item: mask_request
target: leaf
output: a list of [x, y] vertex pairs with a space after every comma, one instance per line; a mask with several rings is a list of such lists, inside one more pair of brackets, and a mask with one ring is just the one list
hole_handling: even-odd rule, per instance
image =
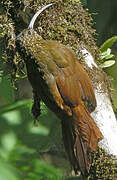
[[110, 55], [111, 51], [111, 49], [109, 48], [107, 49], [105, 50], [107, 51], [102, 52], [100, 56], [101, 60], [106, 58], [106, 57]]
[[4, 150], [9, 152], [12, 151], [16, 143], [17, 137], [16, 139], [16, 135], [12, 132], [8, 132], [10, 133], [4, 134], [1, 138], [1, 143]]
[[25, 107], [32, 106], [32, 100], [20, 100], [22, 101], [17, 101], [17, 102], [10, 105], [5, 106], [0, 108], [0, 115], [6, 112], [12, 111], [20, 108]]
[[112, 37], [110, 38], [101, 45], [100, 50], [102, 52], [106, 51], [107, 49], [111, 47], [114, 43], [115, 42], [117, 41], [117, 36]]
[[2, 157], [6, 160], [9, 160], [10, 154], [15, 147], [17, 139], [15, 134], [12, 132], [8, 132], [10, 133], [7, 133], [1, 136], [0, 140], [1, 142], [0, 152], [1, 156]]
[[14, 167], [10, 165], [4, 161], [0, 159], [0, 180], [9, 180], [7, 179], [12, 180], [17, 180], [21, 179], [19, 177], [19, 173], [15, 170], [17, 169], [13, 168]]
[[18, 125], [22, 124], [22, 119], [20, 111], [16, 110], [12, 111], [5, 112], [5, 113], [1, 115], [2, 118], [7, 121], [8, 125]]
[[111, 49], [109, 47], [107, 50], [101, 53], [100, 58], [101, 60], [105, 59], [105, 60], [113, 58], [114, 56], [115, 55], [111, 54]]
[[106, 61], [102, 64], [100, 66], [101, 68], [105, 68], [110, 67], [115, 64], [115, 60], [109, 60], [107, 61]]
[[29, 132], [33, 134], [39, 134], [45, 136], [49, 135], [49, 131], [50, 132], [48, 128], [44, 126], [39, 123], [39, 126], [37, 126], [29, 127]]
[[107, 60], [107, 59], [111, 59], [115, 56], [112, 54], [108, 55], [104, 58]]

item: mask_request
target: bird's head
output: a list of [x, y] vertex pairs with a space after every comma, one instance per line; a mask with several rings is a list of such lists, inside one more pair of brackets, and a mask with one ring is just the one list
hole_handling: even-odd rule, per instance
[[41, 43], [42, 38], [34, 29], [34, 24], [38, 16], [46, 9], [53, 5], [53, 3], [49, 4], [45, 6], [38, 10], [32, 18], [27, 29], [25, 29], [17, 36], [16, 41], [16, 46], [18, 51], [22, 58], [26, 61], [30, 58], [32, 54], [36, 53], [36, 49], [38, 45], [38, 48], [40, 43]]
[[34, 38], [35, 40], [35, 37], [39, 36], [36, 32], [35, 30], [34, 32], [34, 24], [38, 16], [46, 9], [53, 5], [53, 3], [51, 3], [47, 5], [38, 10], [34, 15], [31, 20], [27, 29], [25, 29], [17, 36], [16, 41], [18, 41], [23, 42], [23, 41], [27, 42], [31, 40], [31, 42]]

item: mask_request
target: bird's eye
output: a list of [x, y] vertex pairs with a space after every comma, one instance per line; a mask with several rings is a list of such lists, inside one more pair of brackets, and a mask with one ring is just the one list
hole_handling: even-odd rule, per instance
[[30, 35], [34, 34], [34, 30], [32, 29], [28, 29], [27, 34], [27, 35], [31, 36]]
[[28, 30], [27, 34], [30, 35], [32, 34], [31, 30]]

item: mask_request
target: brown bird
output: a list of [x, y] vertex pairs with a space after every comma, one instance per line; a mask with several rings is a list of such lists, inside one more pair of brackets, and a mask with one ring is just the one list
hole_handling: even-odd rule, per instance
[[40, 114], [40, 101], [42, 100], [46, 105], [50, 109], [61, 119], [63, 139], [66, 151], [68, 155], [70, 162], [74, 169], [76, 174], [80, 170], [84, 178], [87, 177], [90, 168], [88, 154], [91, 151], [96, 151], [97, 149], [98, 143], [103, 137], [99, 129], [94, 121], [90, 115], [90, 113], [95, 109], [96, 105], [96, 101], [93, 89], [89, 78], [87, 74], [79, 62], [77, 57], [73, 51], [69, 48], [63, 45], [56, 41], [48, 40], [44, 40], [33, 30], [33, 26], [36, 19], [39, 14], [45, 9], [53, 4], [49, 4], [41, 9], [35, 14], [30, 23], [29, 27], [19, 34], [16, 41], [18, 51], [26, 63], [27, 71], [28, 78], [32, 86], [34, 95], [34, 104], [32, 110], [34, 117], [37, 118]]

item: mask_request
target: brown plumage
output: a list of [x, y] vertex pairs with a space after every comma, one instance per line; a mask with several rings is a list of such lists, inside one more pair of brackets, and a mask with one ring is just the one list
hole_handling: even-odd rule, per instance
[[65, 148], [72, 166], [73, 166], [76, 174], [80, 169], [82, 174], [85, 178], [87, 176], [89, 169], [89, 165], [88, 152], [97, 150], [98, 143], [103, 137], [99, 129], [94, 121], [90, 115], [90, 113], [95, 109], [96, 105], [96, 101], [93, 89], [89, 78], [87, 74], [81, 65], [78, 61], [78, 59], [72, 50], [63, 45], [56, 41], [44, 40], [32, 29], [26, 29], [18, 36], [16, 41], [19, 52], [24, 59], [26, 64], [28, 78], [32, 86], [34, 94], [34, 103], [32, 111], [36, 119], [40, 113], [40, 99], [61, 119], [63, 137]]

